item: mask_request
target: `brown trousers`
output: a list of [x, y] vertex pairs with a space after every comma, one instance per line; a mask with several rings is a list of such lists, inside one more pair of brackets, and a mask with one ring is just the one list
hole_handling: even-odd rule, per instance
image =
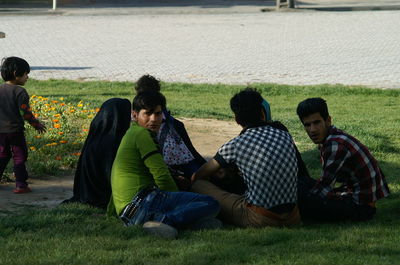
[[[225, 222], [244, 227], [254, 227], [277, 226], [287, 226], [299, 224], [301, 220], [297, 206], [290, 213], [276, 214], [267, 210], [257, 211], [245, 201], [244, 195], [240, 195], [232, 193], [226, 192], [210, 182], [205, 180], [196, 180], [192, 187], [193, 192], [209, 195], [218, 201], [221, 208], [219, 217]], [[264, 214], [260, 213], [264, 211]], [[269, 212], [266, 215], [265, 212]]]

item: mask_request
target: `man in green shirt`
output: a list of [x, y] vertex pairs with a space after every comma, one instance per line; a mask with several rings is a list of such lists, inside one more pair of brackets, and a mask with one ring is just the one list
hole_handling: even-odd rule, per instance
[[142, 224], [145, 229], [151, 233], [169, 238], [175, 238], [177, 234], [176, 228], [184, 228], [202, 219], [216, 216], [219, 210], [219, 203], [209, 196], [186, 192], [177, 192], [178, 189], [163, 160], [156, 141], [156, 134], [159, 130], [162, 122], [162, 111], [165, 107], [166, 103], [165, 97], [160, 92], [148, 91], [137, 94], [133, 101], [132, 117], [135, 121], [123, 138], [114, 161], [111, 176], [112, 195], [108, 208], [108, 214], [117, 214], [124, 222], [126, 226]]

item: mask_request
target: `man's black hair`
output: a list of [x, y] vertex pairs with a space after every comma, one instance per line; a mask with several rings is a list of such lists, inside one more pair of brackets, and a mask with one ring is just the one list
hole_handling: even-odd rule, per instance
[[140, 77], [137, 81], [135, 87], [136, 92], [138, 93], [146, 91], [155, 91], [160, 92], [160, 81], [154, 77], [150, 75], [147, 74]]
[[153, 112], [157, 106], [161, 106], [161, 110], [166, 108], [166, 99], [162, 93], [155, 91], [145, 91], [137, 94], [134, 98], [132, 103], [132, 107], [134, 111], [139, 112], [143, 109], [149, 110], [149, 111]]
[[297, 114], [299, 117], [301, 121], [306, 117], [316, 113], [319, 113], [324, 120], [328, 120], [327, 119], [329, 115], [327, 104], [325, 100], [324, 99], [317, 97], [319, 98], [309, 98], [299, 103], [297, 109]]
[[12, 81], [16, 79], [16, 77], [20, 77], [27, 73], [27, 75], [30, 71], [30, 67], [26, 60], [23, 59], [18, 57], [6, 57], [8, 58], [3, 58], [1, 65], [1, 75], [4, 81]]
[[240, 125], [244, 127], [248, 127], [259, 123], [263, 121], [261, 116], [262, 110], [262, 103], [263, 99], [260, 93], [256, 89], [252, 88], [245, 88], [245, 89], [236, 94], [231, 98], [230, 103], [231, 110], [234, 112], [236, 120]]

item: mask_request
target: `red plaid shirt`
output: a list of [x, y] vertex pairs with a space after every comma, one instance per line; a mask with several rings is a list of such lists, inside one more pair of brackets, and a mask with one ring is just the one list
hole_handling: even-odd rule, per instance
[[[327, 138], [320, 148], [322, 168], [322, 175], [313, 190], [313, 192], [325, 197], [340, 199], [344, 197], [351, 197], [356, 204], [364, 205], [372, 203], [381, 198], [387, 197], [389, 193], [389, 189], [384, 176], [375, 159], [371, 154], [368, 149], [355, 138], [340, 130], [333, 126], [329, 129]], [[340, 188], [333, 188], [337, 182], [342, 184]]]

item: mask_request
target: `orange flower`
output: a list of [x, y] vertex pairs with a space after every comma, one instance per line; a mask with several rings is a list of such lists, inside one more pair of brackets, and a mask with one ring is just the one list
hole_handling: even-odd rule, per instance
[[63, 140], [58, 141], [63, 144], [67, 143], [69, 141]]
[[65, 106], [67, 104], [63, 103], [58, 104], [61, 106]]
[[59, 122], [59, 119], [53, 119], [52, 121], [55, 123]]
[[60, 132], [62, 131], [58, 132], [59, 135], [63, 135], [64, 133], [65, 132]]
[[62, 115], [60, 114], [55, 114], [52, 116], [56, 117], [60, 117]]
[[75, 112], [75, 109], [70, 109], [70, 111], [71, 113]]
[[60, 101], [54, 100], [52, 100], [51, 103], [58, 103]]
[[83, 107], [83, 104], [77, 104], [77, 107]]
[[26, 104], [22, 104], [20, 108], [22, 109], [26, 109], [27, 107], [27, 105]]
[[36, 147], [32, 146], [28, 148], [32, 151], [36, 151], [37, 150]]
[[36, 135], [35, 138], [39, 139], [43, 136], [40, 135]]
[[96, 108], [95, 111], [98, 112], [100, 111], [100, 108]]
[[56, 123], [52, 126], [57, 129], [61, 127], [61, 124], [57, 123]]
[[88, 132], [88, 129], [83, 129], [84, 132]]
[[61, 160], [61, 156], [57, 156], [56, 155], [55, 160]]
[[73, 155], [78, 156], [80, 156], [82, 154], [79, 152], [75, 153], [73, 153]]

